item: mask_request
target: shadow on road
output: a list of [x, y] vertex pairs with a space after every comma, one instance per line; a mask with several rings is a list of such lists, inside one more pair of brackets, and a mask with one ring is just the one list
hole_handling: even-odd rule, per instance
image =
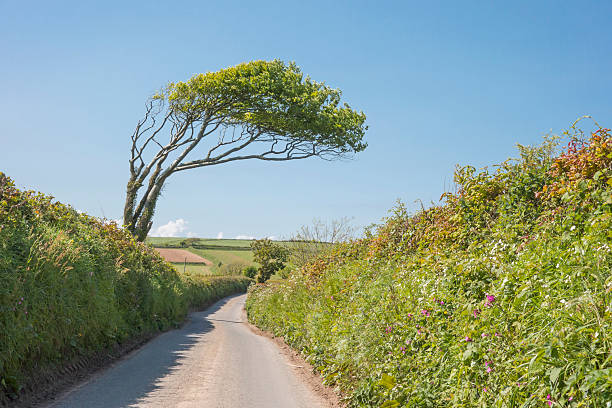
[[55, 408], [67, 408], [86, 407], [90, 408], [129, 407], [137, 405], [149, 394], [159, 388], [158, 384], [160, 380], [172, 372], [174, 368], [179, 366], [185, 352], [189, 350], [201, 337], [212, 330], [214, 326], [207, 317], [217, 311], [230, 300], [241, 295], [234, 295], [220, 300], [204, 311], [191, 313], [188, 321], [182, 328], [161, 334], [125, 360], [121, 361], [92, 380], [69, 394], [61, 401], [51, 406]]

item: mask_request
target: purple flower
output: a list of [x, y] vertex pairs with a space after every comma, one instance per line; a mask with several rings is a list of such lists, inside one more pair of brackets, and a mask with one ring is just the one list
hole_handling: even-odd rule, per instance
[[549, 393], [546, 398], [547, 399], [546, 403], [547, 401], [548, 406], [552, 406], [552, 403], [551, 396]]
[[464, 341], [468, 342], [472, 342], [473, 340], [468, 336], [466, 336], [464, 340]]
[[430, 315], [429, 311], [425, 310], [427, 309], [422, 309], [424, 310], [421, 310], [421, 312], [424, 316], [429, 317]]
[[387, 326], [386, 330], [385, 331], [386, 333], [390, 333], [392, 330], [392, 326]]
[[495, 301], [495, 296], [493, 295], [487, 294], [486, 297], [486, 301], [485, 305], [488, 307], [491, 307]]
[[480, 315], [480, 310], [478, 309], [474, 309], [473, 311], [473, 315], [474, 317], [478, 317], [479, 313]]
[[440, 302], [440, 305], [444, 305], [444, 301], [440, 300], [439, 304]]

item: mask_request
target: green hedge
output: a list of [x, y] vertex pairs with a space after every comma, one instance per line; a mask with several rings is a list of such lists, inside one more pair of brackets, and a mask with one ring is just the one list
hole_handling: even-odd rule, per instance
[[230, 294], [245, 290], [250, 282], [247, 278], [183, 276], [162, 259], [151, 247], [135, 241], [130, 235], [113, 224], [106, 224], [95, 218], [80, 214], [70, 207], [53, 201], [51, 196], [17, 190], [9, 178], [0, 172], [0, 389], [7, 394], [18, 392], [33, 370], [89, 354], [133, 337], [174, 327], [182, 322], [189, 308], [198, 307]]
[[537, 148], [520, 147], [521, 159], [502, 163], [495, 172], [464, 167], [456, 172], [457, 194], [446, 194], [446, 204], [409, 215], [402, 205], [364, 240], [338, 246], [280, 284], [254, 286], [247, 299], [248, 317], [257, 325], [284, 337], [292, 346], [302, 351], [329, 384], [339, 386], [348, 396], [351, 407], [609, 407], [612, 400], [612, 143], [609, 130], [601, 129], [586, 140], [574, 136], [567, 148], [556, 156], [554, 139]]

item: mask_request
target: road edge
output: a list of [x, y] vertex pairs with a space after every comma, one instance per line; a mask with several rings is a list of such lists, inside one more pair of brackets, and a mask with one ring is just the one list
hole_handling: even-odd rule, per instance
[[289, 364], [301, 381], [310, 388], [312, 392], [327, 404], [327, 408], [346, 408], [347, 405], [343, 402], [346, 398], [336, 389], [324, 384], [320, 375], [304, 358], [299, 352], [288, 345], [282, 337], [276, 337], [273, 333], [262, 330], [248, 321], [246, 310], [243, 306], [242, 313], [242, 319], [244, 324], [255, 334], [266, 338], [274, 342], [283, 356], [291, 363]]

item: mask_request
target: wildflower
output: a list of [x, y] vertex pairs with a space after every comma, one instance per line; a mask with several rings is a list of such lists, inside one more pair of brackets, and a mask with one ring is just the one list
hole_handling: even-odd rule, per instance
[[409, 319], [413, 317], [414, 316], [410, 313], [408, 313], [407, 316]]
[[474, 317], [478, 317], [479, 313], [480, 315], [480, 310], [478, 309], [474, 309], [473, 311], [473, 315]]
[[490, 366], [491, 362], [485, 362], [486, 372], [489, 373], [493, 370], [492, 369]]
[[547, 401], [546, 402], [548, 406], [552, 406], [552, 402], [553, 403], [551, 399], [551, 395], [549, 393], [546, 398]]
[[486, 297], [486, 301], [485, 305], [488, 307], [491, 307], [495, 301], [495, 297], [496, 296], [487, 294]]
[[472, 342], [473, 340], [468, 336], [466, 336], [464, 340], [464, 341], [468, 342]]
[[402, 354], [405, 354], [406, 350], [406, 348], [402, 346], [401, 348], [400, 346], [400, 352], [401, 350]]
[[488, 335], [486, 333], [482, 333], [481, 336], [483, 338], [487, 337]]
[[424, 316], [429, 317], [430, 315], [429, 311], [425, 310], [427, 309], [422, 309], [424, 310], [421, 310], [421, 312]]
[[488, 391], [486, 387], [484, 387], [483, 390], [483, 392], [487, 393]]
[[570, 396], [568, 400], [568, 401], [572, 401], [573, 400], [573, 396]]
[[444, 301], [441, 300], [439, 301], [440, 305], [444, 305]]
[[387, 326], [386, 330], [385, 331], [386, 333], [390, 333], [392, 330], [392, 326]]

